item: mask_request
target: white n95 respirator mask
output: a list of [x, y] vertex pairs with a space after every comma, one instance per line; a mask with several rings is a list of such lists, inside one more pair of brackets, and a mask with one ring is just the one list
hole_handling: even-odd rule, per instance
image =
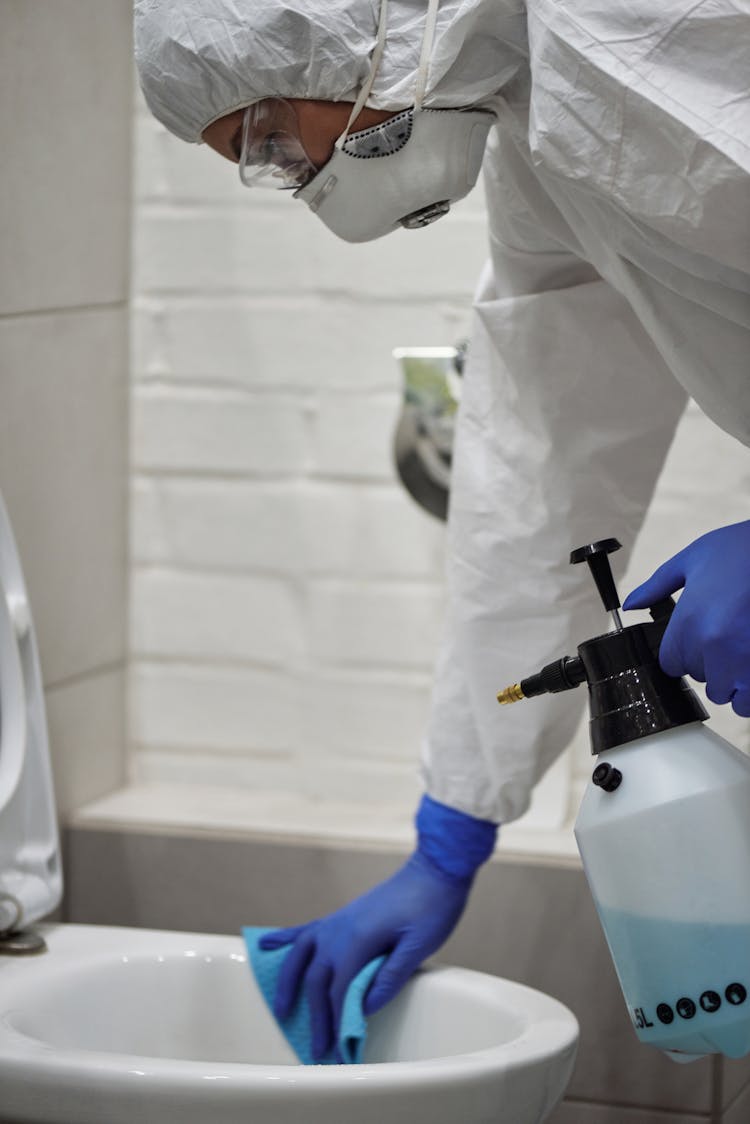
[[422, 228], [448, 212], [451, 205], [465, 196], [477, 180], [490, 127], [496, 118], [491, 111], [480, 109], [409, 109], [370, 129], [340, 137], [332, 157], [312, 179], [295, 192], [331, 231], [347, 242], [372, 241], [402, 226], [408, 229]]

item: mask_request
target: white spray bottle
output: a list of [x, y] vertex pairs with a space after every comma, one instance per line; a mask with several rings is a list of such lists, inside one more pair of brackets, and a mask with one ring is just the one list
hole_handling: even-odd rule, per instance
[[578, 813], [575, 832], [583, 866], [638, 1039], [683, 1062], [714, 1052], [736, 1059], [750, 1052], [750, 758], [702, 724], [709, 715], [685, 680], [668, 677], [658, 665], [658, 649], [675, 602], [668, 598], [651, 608], [652, 621], [623, 627], [618, 610], [620, 605], [607, 555], [621, 546], [614, 538], [583, 546], [571, 554], [571, 562], [588, 561], [606, 609], [612, 613], [615, 630], [579, 644], [577, 657], [564, 657], [498, 694], [500, 703], [589, 684], [591, 745], [598, 760]]

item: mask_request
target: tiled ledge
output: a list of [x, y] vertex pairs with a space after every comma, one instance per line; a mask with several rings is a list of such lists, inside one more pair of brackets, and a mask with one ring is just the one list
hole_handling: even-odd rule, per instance
[[[249, 838], [322, 845], [402, 851], [413, 846], [413, 808], [400, 805], [315, 800], [291, 793], [193, 785], [150, 784], [124, 787], [78, 809], [67, 818], [67, 826], [78, 829], [107, 830], [176, 834], [218, 838]], [[556, 830], [525, 827], [522, 821], [501, 829], [501, 841], [493, 860], [522, 860], [577, 867], [579, 862], [571, 825]]]

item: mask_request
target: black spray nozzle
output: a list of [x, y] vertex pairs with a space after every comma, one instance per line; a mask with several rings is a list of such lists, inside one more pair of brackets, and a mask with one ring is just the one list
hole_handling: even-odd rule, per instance
[[585, 681], [586, 674], [582, 660], [578, 657], [565, 656], [543, 667], [541, 671], [506, 688], [498, 693], [497, 700], [500, 704], [507, 704], [547, 693], [557, 693], [575, 688]]

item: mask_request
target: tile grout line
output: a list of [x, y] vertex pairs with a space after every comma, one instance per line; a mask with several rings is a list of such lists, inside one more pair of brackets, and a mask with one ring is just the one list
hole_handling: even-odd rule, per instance
[[93, 667], [44, 684], [44, 694], [80, 684], [91, 679], [125, 670], [129, 662], [127, 656], [100, 664]]
[[[720, 1087], [721, 1097], [717, 1100], [716, 1109], [716, 1119], [712, 1120], [712, 1124], [723, 1124], [726, 1113], [730, 1111], [742, 1098], [746, 1096], [750, 1087], [750, 1078], [739, 1088], [734, 1096], [724, 1104], [722, 1104], [725, 1080], [725, 1075], [723, 1065], [721, 1071], [721, 1083]], [[722, 1058], [716, 1059], [721, 1065]]]
[[[665, 1121], [675, 1119], [681, 1121], [685, 1120], [685, 1109], [673, 1109], [650, 1105], [616, 1102], [608, 1102], [578, 1097], [576, 1098], [565, 1098], [560, 1104], [576, 1105], [595, 1108], [600, 1108], [640, 1113], [649, 1113], [664, 1117]], [[708, 1113], [697, 1111], [689, 1114], [697, 1120], [704, 1121], [708, 1124], [722, 1124], [720, 1119], [714, 1121], [713, 1104]]]
[[723, 1071], [722, 1060], [720, 1056], [715, 1056], [712, 1061], [712, 1114], [711, 1118], [712, 1124], [722, 1124], [723, 1110], [722, 1112], [723, 1089]]
[[54, 316], [127, 308], [130, 302], [127, 296], [117, 300], [66, 306], [55, 306], [16, 310], [0, 313], [0, 324], [11, 320], [28, 319], [46, 316]]

